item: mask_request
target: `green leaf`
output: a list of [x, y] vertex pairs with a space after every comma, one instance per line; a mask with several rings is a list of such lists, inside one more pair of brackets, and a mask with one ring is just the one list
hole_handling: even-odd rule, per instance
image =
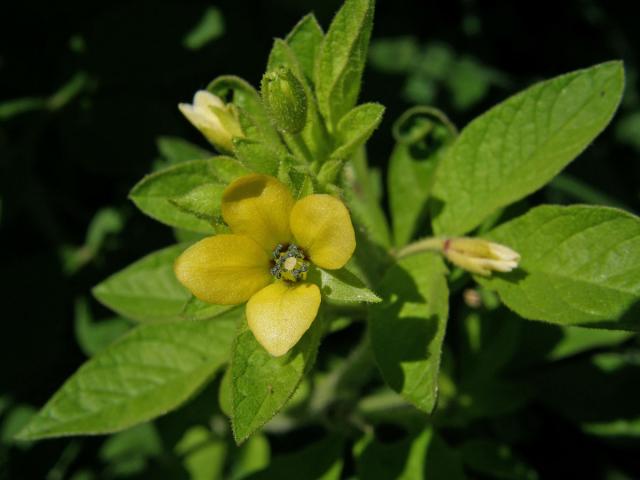
[[210, 222], [198, 218], [182, 209], [170, 201], [189, 193], [195, 188], [207, 183], [216, 181], [213, 164], [215, 159], [184, 162], [144, 177], [139, 183], [135, 185], [130, 194], [130, 198], [142, 212], [159, 221], [170, 226], [203, 233], [215, 233], [214, 228]]
[[372, 178], [367, 163], [366, 155], [363, 147], [357, 151], [351, 162], [347, 163], [343, 171], [343, 179], [345, 199], [351, 211], [352, 216], [357, 226], [363, 228], [368, 241], [386, 249], [391, 245], [389, 229], [385, 215], [375, 195], [375, 189], [371, 182]]
[[324, 37], [322, 29], [313, 14], [308, 14], [300, 20], [287, 36], [285, 40], [299, 61], [302, 71], [309, 81], [314, 80], [314, 69], [316, 60], [316, 56]]
[[640, 229], [640, 219], [623, 211], [605, 207], [581, 206], [562, 207], [554, 206], [542, 206], [533, 209], [526, 214], [502, 225], [488, 234], [489, 239], [508, 246], [521, 254], [522, 259], [519, 268], [508, 274], [497, 274], [477, 281], [490, 288], [496, 290], [505, 304], [524, 318], [566, 325], [585, 324], [594, 327], [640, 330]]
[[397, 143], [390, 158], [388, 174], [389, 207], [391, 212], [395, 246], [400, 247], [409, 242], [419, 228], [420, 223], [426, 216], [426, 206], [434, 182], [436, 168], [445, 148], [457, 135], [457, 131], [444, 114], [438, 110], [430, 107], [421, 106], [408, 109], [394, 124], [393, 130]]
[[181, 313], [181, 316], [189, 320], [201, 320], [211, 318], [219, 315], [235, 307], [231, 305], [222, 305], [210, 304], [202, 301], [193, 296], [192, 296], [186, 303]]
[[244, 165], [237, 159], [233, 157], [223, 156], [216, 156], [211, 165], [214, 174], [218, 181], [224, 184], [228, 184], [240, 177], [248, 174], [252, 172], [248, 167]]
[[259, 434], [255, 434], [239, 447], [233, 451], [235, 455], [229, 477], [230, 480], [239, 480], [244, 479], [253, 473], [265, 469], [270, 464], [270, 447], [267, 438], [263, 435]]
[[225, 464], [225, 460], [228, 447], [225, 441], [217, 438], [212, 434], [211, 430], [202, 425], [196, 425], [189, 428], [175, 446], [175, 452], [183, 457], [184, 468], [189, 474], [189, 480], [205, 480], [221, 478]]
[[412, 436], [398, 442], [382, 442], [368, 435], [358, 442], [354, 448], [358, 478], [370, 480], [384, 480], [388, 479], [405, 480], [439, 479], [454, 480], [464, 480], [465, 477], [459, 455], [448, 446], [430, 426], [418, 435]]
[[343, 450], [344, 440], [336, 435], [329, 435], [320, 440], [293, 452], [274, 457], [267, 468], [247, 477], [247, 480], [291, 479], [328, 480], [340, 480], [343, 463]]
[[357, 151], [358, 148], [365, 144], [374, 131], [380, 124], [385, 108], [381, 105], [377, 103], [367, 103], [358, 106], [347, 113], [338, 123], [336, 131], [337, 143], [338, 146], [331, 155], [332, 159], [346, 160]]
[[206, 8], [202, 17], [196, 26], [185, 35], [182, 41], [182, 45], [187, 49], [192, 50], [196, 50], [200, 49], [209, 43], [223, 35], [225, 31], [225, 26], [222, 14], [218, 8], [213, 7]]
[[203, 160], [214, 156], [212, 153], [179, 137], [167, 136], [161, 136], [156, 139], [156, 143], [158, 150], [164, 159], [166, 160], [171, 164], [175, 164], [187, 161], [196, 160]]
[[211, 224], [222, 224], [221, 209], [221, 203], [225, 185], [214, 183], [205, 183], [178, 197], [169, 199], [169, 201], [184, 211]]
[[36, 439], [69, 435], [106, 433], [121, 430], [163, 414], [179, 406], [203, 385], [228, 359], [238, 317], [244, 313], [239, 307], [215, 319], [193, 322], [183, 322], [142, 325], [85, 363], [54, 395], [38, 414], [17, 436], [21, 439]]
[[273, 175], [277, 174], [280, 161], [282, 156], [278, 151], [274, 150], [267, 144], [260, 142], [247, 139], [237, 138], [233, 140], [234, 148], [234, 152], [238, 157], [251, 171]]
[[257, 342], [244, 321], [233, 345], [231, 364], [233, 407], [232, 424], [235, 441], [240, 444], [281, 410], [294, 393], [304, 376], [314, 363], [323, 328], [323, 318], [317, 317], [307, 332], [291, 351], [281, 357], [273, 357]]
[[173, 265], [176, 259], [188, 245], [178, 244], [155, 252], [148, 255], [108, 278], [92, 290], [93, 296], [106, 306], [126, 317], [140, 321], [154, 321], [179, 319], [182, 311], [190, 296], [189, 292], [178, 282], [173, 270]]
[[103, 444], [100, 449], [99, 456], [102, 461], [109, 463], [135, 456], [142, 457], [150, 457], [159, 456], [162, 452], [162, 441], [158, 432], [153, 423], [144, 423], [110, 436]]
[[418, 408], [428, 413], [433, 411], [437, 398], [438, 378], [442, 345], [445, 333], [448, 313], [448, 290], [445, 275], [447, 271], [443, 262], [438, 255], [431, 252], [403, 258], [387, 272], [378, 288], [379, 293], [383, 296], [385, 302], [370, 306], [370, 323], [372, 347], [378, 365], [387, 384]]
[[441, 162], [434, 187], [434, 228], [436, 232], [452, 235], [464, 234], [477, 226], [494, 211], [512, 203], [537, 190], [548, 182], [589, 145], [610, 121], [620, 101], [624, 84], [624, 74], [621, 62], [608, 62], [564, 75], [537, 84], [503, 102], [477, 118], [466, 127]]
[[363, 281], [355, 274], [346, 268], [335, 270], [325, 270], [318, 268], [309, 273], [309, 281], [317, 284], [320, 288], [322, 296], [329, 300], [337, 302], [367, 302], [376, 303], [382, 301], [379, 297], [367, 287]]
[[374, 10], [374, 0], [346, 0], [344, 4], [334, 18], [331, 24], [318, 53], [315, 68], [315, 84], [317, 97], [320, 110], [331, 128], [335, 129], [340, 119], [356, 105], [360, 89], [361, 79], [367, 55], [367, 50], [371, 33]]
[[90, 357], [103, 349], [130, 330], [131, 326], [130, 322], [120, 317], [116, 317], [98, 322], [94, 321], [91, 314], [88, 303], [85, 299], [76, 300], [75, 309], [74, 327], [76, 339], [84, 354]]

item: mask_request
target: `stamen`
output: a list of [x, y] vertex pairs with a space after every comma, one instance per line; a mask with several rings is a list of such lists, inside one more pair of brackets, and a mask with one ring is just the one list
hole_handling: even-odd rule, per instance
[[309, 262], [306, 261], [304, 253], [297, 245], [293, 244], [286, 245], [278, 244], [273, 252], [273, 260], [274, 264], [270, 272], [276, 279], [280, 279], [291, 282], [296, 282], [306, 279], [306, 273], [309, 268]]

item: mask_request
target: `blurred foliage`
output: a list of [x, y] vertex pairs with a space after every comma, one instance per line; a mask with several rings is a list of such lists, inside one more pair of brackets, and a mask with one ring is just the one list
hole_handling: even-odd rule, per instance
[[[305, 391], [260, 434], [236, 448], [216, 397], [220, 378], [179, 410], [161, 419], [110, 436], [51, 440], [35, 444], [13, 440], [13, 435], [83, 359], [126, 332], [129, 324], [86, 297], [95, 283], [149, 252], [172, 243], [174, 233], [135, 211], [125, 197], [136, 181], [151, 168], [179, 162], [182, 148], [197, 154], [189, 143], [169, 141], [172, 137], [187, 138], [206, 149], [196, 132], [183, 120], [175, 107], [217, 75], [235, 72], [257, 85], [274, 36], [281, 36], [310, 9], [326, 26], [340, 1], [196, 1], [66, 2], [13, 2], [2, 7], [5, 27], [0, 32], [0, 250], [4, 329], [0, 343], [0, 479], [233, 478], [417, 478], [429, 474], [442, 478], [535, 478], [628, 479], [640, 477], [640, 459], [635, 455], [640, 435], [640, 344], [629, 334], [576, 330], [520, 321], [480, 290], [481, 303], [464, 306], [464, 292], [457, 292], [445, 344], [438, 413], [430, 422], [390, 393], [377, 391], [370, 372], [357, 371], [363, 386], [372, 385], [366, 398], [358, 398], [328, 371], [337, 358], [347, 356], [362, 330], [358, 324], [339, 329], [326, 338], [311, 380], [318, 392], [306, 399]], [[613, 126], [568, 170], [535, 196], [532, 201], [601, 203], [640, 211], [640, 99], [638, 79], [640, 33], [623, 2], [572, 0], [564, 2], [430, 2], [405, 0], [379, 3], [362, 98], [389, 106], [384, 122], [370, 144], [371, 164], [383, 172], [392, 146], [391, 121], [412, 104], [436, 105], [459, 125], [531, 82], [612, 58], [623, 58], [628, 73], [625, 99]], [[302, 419], [303, 427], [291, 429], [300, 404], [312, 405], [319, 416]], [[385, 195], [374, 178], [371, 185]], [[346, 367], [340, 375], [355, 375]], [[340, 412], [355, 410], [347, 419]]]

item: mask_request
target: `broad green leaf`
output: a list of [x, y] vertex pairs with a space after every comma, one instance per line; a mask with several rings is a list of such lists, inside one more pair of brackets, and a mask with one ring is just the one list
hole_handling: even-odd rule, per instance
[[234, 151], [242, 163], [248, 167], [251, 171], [273, 175], [277, 174], [280, 161], [282, 157], [278, 152], [269, 147], [270, 145], [260, 142], [247, 139], [236, 138], [233, 142], [234, 146]]
[[382, 105], [375, 103], [366, 103], [356, 107], [343, 116], [338, 123], [336, 131], [336, 142], [338, 146], [331, 154], [331, 159], [345, 160], [355, 153], [369, 138], [380, 123], [385, 109]]
[[355, 445], [354, 449], [358, 478], [364, 480], [384, 480], [388, 479], [403, 480], [441, 479], [452, 480], [465, 480], [460, 457], [458, 453], [450, 448], [430, 426], [419, 434], [394, 442], [382, 442], [369, 435], [365, 436]]
[[181, 316], [189, 320], [199, 320], [211, 318], [219, 315], [233, 308], [235, 306], [210, 304], [202, 301], [193, 296], [191, 296], [182, 309]]
[[217, 156], [212, 163], [212, 168], [214, 176], [222, 183], [227, 185], [239, 177], [251, 173], [251, 170], [237, 159], [233, 157], [225, 156]]
[[461, 445], [460, 450], [463, 462], [473, 470], [494, 479], [517, 480], [538, 480], [538, 474], [521, 460], [515, 456], [508, 445], [501, 445], [489, 440], [479, 439], [467, 441]]
[[156, 139], [156, 143], [158, 150], [164, 159], [168, 161], [171, 164], [175, 164], [187, 161], [196, 160], [204, 160], [212, 157], [214, 154], [179, 137], [165, 136], [161, 136]]
[[489, 239], [508, 246], [520, 253], [522, 258], [519, 268], [508, 274], [495, 274], [489, 278], [477, 278], [480, 283], [496, 291], [507, 306], [526, 319], [546, 321], [563, 325], [579, 324], [617, 329], [639, 330], [640, 270], [640, 219], [623, 211], [605, 207], [581, 206], [562, 207], [554, 206], [542, 206], [533, 209], [526, 214], [498, 227], [487, 235]]
[[594, 329], [578, 327], [561, 327], [562, 336], [548, 353], [545, 357], [550, 360], [557, 360], [569, 357], [592, 349], [615, 346], [635, 336], [635, 333], [630, 332], [601, 329]]
[[310, 81], [314, 79], [314, 70], [317, 52], [323, 40], [324, 34], [314, 15], [308, 14], [300, 20], [288, 35], [284, 39], [296, 56], [301, 66], [302, 71]]
[[246, 478], [252, 480], [291, 479], [320, 480], [340, 480], [343, 463], [343, 450], [344, 440], [336, 435], [330, 435], [299, 450], [272, 458], [270, 465], [266, 468]]
[[206, 221], [212, 224], [222, 223], [221, 208], [222, 195], [226, 186], [218, 183], [205, 183], [182, 195], [168, 200], [182, 210], [198, 218]]
[[334, 18], [317, 54], [315, 69], [315, 83], [316, 93], [320, 110], [331, 129], [335, 129], [340, 119], [356, 105], [361, 85], [361, 78], [366, 60], [374, 13], [374, 0], [346, 0], [344, 4]]
[[111, 276], [92, 289], [93, 296], [106, 306], [126, 317], [140, 321], [153, 321], [178, 319], [191, 294], [178, 282], [173, 270], [173, 265], [176, 259], [188, 245], [178, 244], [149, 254], [121, 271]]
[[83, 298], [76, 301], [75, 308], [74, 328], [76, 340], [82, 350], [89, 358], [112, 343], [131, 329], [131, 323], [120, 317], [115, 317], [97, 322], [93, 320], [87, 300]]
[[234, 343], [232, 351], [231, 366], [233, 408], [232, 423], [233, 431], [236, 442], [240, 444], [272, 418], [281, 410], [294, 393], [304, 376], [313, 365], [323, 329], [323, 319], [319, 316], [313, 323], [311, 327], [293, 349], [282, 357], [272, 357], [255, 339], [244, 321]]
[[375, 196], [375, 189], [372, 184], [364, 148], [360, 148], [351, 161], [345, 165], [343, 172], [343, 181], [345, 198], [357, 227], [363, 228], [368, 241], [387, 249], [391, 244], [388, 223], [381, 207]]
[[312, 271], [309, 276], [308, 281], [317, 283], [321, 290], [321, 293], [324, 298], [337, 302], [367, 302], [376, 303], [382, 301], [379, 297], [367, 287], [363, 281], [355, 274], [346, 268], [335, 270], [324, 270], [319, 268]]
[[456, 129], [442, 112], [430, 107], [414, 107], [405, 112], [394, 124], [394, 136], [397, 142], [390, 159], [387, 179], [389, 195], [389, 201], [395, 246], [401, 247], [410, 241], [418, 230], [421, 222], [426, 219], [427, 203], [435, 177], [436, 168], [445, 148], [457, 135]]
[[589, 145], [610, 121], [620, 101], [624, 84], [624, 75], [621, 62], [608, 62], [564, 75], [537, 84], [503, 102], [477, 118], [466, 127], [441, 162], [434, 187], [434, 201], [432, 206], [435, 232], [453, 235], [464, 234], [477, 226], [494, 211], [512, 203], [537, 190], [548, 182]]
[[433, 411], [437, 399], [439, 370], [442, 345], [445, 333], [448, 313], [448, 290], [445, 276], [447, 270], [441, 258], [434, 253], [425, 253], [403, 258], [387, 272], [377, 290], [385, 301], [370, 307], [370, 329], [372, 346], [376, 361], [387, 384], [418, 408], [428, 413]]
[[170, 226], [203, 233], [215, 233], [214, 228], [209, 221], [198, 218], [175, 205], [170, 200], [183, 196], [201, 185], [216, 181], [213, 164], [215, 159], [184, 162], [144, 177], [131, 191], [130, 198], [142, 212], [157, 220]]
[[192, 322], [186, 321], [180, 322], [142, 325], [85, 363], [75, 374], [71, 376], [27, 426], [19, 434], [20, 439], [31, 439], [82, 434], [99, 434], [117, 431], [148, 420], [176, 408], [201, 387], [229, 357], [230, 348], [236, 329], [236, 322], [243, 309], [236, 309], [214, 319]]

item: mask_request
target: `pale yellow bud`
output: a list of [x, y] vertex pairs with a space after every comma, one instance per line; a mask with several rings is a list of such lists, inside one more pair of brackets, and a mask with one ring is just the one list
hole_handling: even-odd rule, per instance
[[193, 104], [180, 103], [178, 107], [185, 117], [217, 148], [228, 152], [232, 151], [233, 145], [231, 140], [235, 137], [243, 137], [242, 131], [235, 112], [232, 105], [225, 105], [223, 101], [218, 97], [205, 90], [200, 90], [194, 95]]
[[508, 247], [482, 239], [462, 237], [447, 239], [443, 245], [443, 252], [447, 259], [456, 265], [470, 272], [486, 276], [490, 275], [492, 271], [509, 272], [516, 268], [520, 259], [520, 255]]

